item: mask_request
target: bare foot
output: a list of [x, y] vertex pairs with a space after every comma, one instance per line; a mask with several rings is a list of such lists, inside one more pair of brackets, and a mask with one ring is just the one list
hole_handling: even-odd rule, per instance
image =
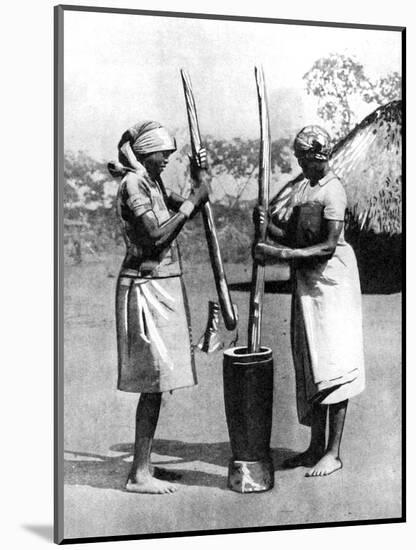
[[126, 491], [131, 492], [139, 493], [158, 494], [170, 494], [176, 492], [178, 488], [177, 485], [164, 481], [157, 479], [149, 474], [138, 474], [133, 477], [129, 476], [125, 487]]
[[341, 460], [337, 457], [333, 455], [329, 454], [325, 454], [304, 476], [308, 477], [326, 476], [342, 468], [342, 464]]
[[314, 465], [321, 458], [324, 451], [323, 450], [319, 451], [309, 449], [304, 452], [296, 455], [285, 460], [282, 465], [285, 469], [295, 468], [303, 466], [309, 467]]

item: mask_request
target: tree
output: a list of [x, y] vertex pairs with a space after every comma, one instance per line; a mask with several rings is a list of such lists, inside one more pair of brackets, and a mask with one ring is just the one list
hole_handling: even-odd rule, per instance
[[85, 152], [80, 151], [75, 154], [67, 150], [64, 160], [64, 208], [70, 209], [72, 207], [80, 205], [93, 209], [105, 203], [107, 196], [105, 189], [105, 183], [111, 179], [108, 173], [105, 163], [97, 161], [88, 156]]
[[367, 103], [375, 102], [380, 106], [381, 106], [394, 100], [397, 100], [401, 98], [402, 79], [398, 72], [392, 72], [376, 81], [373, 86], [371, 95], [363, 97]]
[[307, 92], [318, 97], [318, 107], [317, 112], [320, 118], [331, 125], [331, 132], [334, 142], [346, 136], [358, 121], [354, 112], [352, 105], [358, 99], [367, 103], [374, 103], [375, 107], [380, 106], [400, 97], [401, 85], [401, 76], [396, 72], [390, 73], [373, 82], [365, 73], [362, 64], [355, 59], [341, 54], [330, 54], [329, 56], [317, 60], [312, 67], [304, 76]]
[[[74, 153], [66, 150], [64, 161], [64, 216], [66, 220], [78, 221], [84, 224], [81, 237], [83, 242], [88, 242], [90, 248], [97, 251], [111, 243], [122, 241], [115, 205], [116, 196], [110, 175], [107, 170], [106, 163], [97, 161], [81, 151]], [[73, 225], [68, 227], [68, 233], [74, 232]]]

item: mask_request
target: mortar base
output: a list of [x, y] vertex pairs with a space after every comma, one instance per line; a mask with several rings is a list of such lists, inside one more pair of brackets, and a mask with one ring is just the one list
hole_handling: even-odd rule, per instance
[[228, 487], [232, 490], [241, 493], [263, 492], [272, 489], [274, 485], [274, 467], [271, 458], [267, 458], [259, 461], [253, 461], [231, 460], [229, 464], [228, 473]]

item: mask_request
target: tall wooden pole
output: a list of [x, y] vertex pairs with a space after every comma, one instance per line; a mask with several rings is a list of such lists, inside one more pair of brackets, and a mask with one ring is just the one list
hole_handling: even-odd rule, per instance
[[[255, 67], [255, 74], [257, 89], [260, 123], [260, 143], [259, 172], [258, 205], [262, 207], [267, 213], [269, 202], [270, 174], [270, 128], [265, 81], [262, 67]], [[250, 299], [248, 333], [248, 353], [257, 353], [260, 349], [261, 327], [263, 304], [265, 271], [265, 267], [254, 260], [252, 270], [252, 279]], [[258, 225], [255, 229], [255, 243], [259, 240], [265, 240], [267, 228], [267, 223], [262, 226]]]
[[[228, 330], [232, 330], [236, 327], [237, 321], [230, 295], [223, 264], [217, 235], [211, 206], [208, 201], [203, 208], [202, 213], [206, 236], [212, 268], [220, 306], [225, 325]], [[184, 90], [189, 125], [192, 154], [195, 160], [202, 145], [195, 102], [189, 76], [185, 70], [181, 68], [181, 74]]]

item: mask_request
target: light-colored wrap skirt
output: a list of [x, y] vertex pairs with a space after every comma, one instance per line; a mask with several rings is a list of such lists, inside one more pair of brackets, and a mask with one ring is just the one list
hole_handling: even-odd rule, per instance
[[291, 336], [296, 379], [298, 417], [301, 424], [310, 425], [312, 403], [333, 404], [350, 398], [361, 392], [365, 388], [360, 281], [355, 256], [352, 248], [347, 243], [337, 246], [335, 253], [329, 261], [318, 264], [312, 269], [296, 269], [292, 309]]
[[116, 316], [118, 359], [118, 381], [117, 388], [122, 391], [144, 393], [158, 393], [195, 385], [197, 382], [191, 338], [190, 318], [184, 285], [180, 276], [152, 279], [124, 277], [121, 273], [117, 282], [116, 299]]

